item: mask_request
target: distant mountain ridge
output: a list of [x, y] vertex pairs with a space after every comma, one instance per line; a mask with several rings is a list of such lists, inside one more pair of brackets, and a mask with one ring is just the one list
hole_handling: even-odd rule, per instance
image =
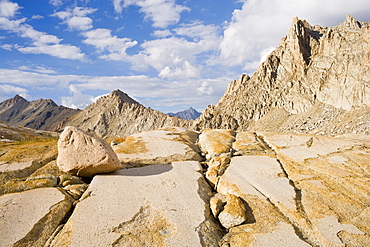
[[187, 120], [194, 120], [200, 116], [202, 114], [200, 113], [193, 108], [191, 106], [189, 109], [175, 113], [168, 113], [168, 115], [173, 116], [174, 116]]
[[173, 126], [190, 128], [191, 122], [177, 117], [173, 117], [158, 111], [146, 107], [134, 100], [125, 93], [119, 90], [114, 90], [108, 95], [102, 97], [82, 111], [74, 115], [71, 119], [60, 126], [59, 130], [61, 130], [68, 125], [75, 126], [87, 131], [91, 131], [101, 137], [114, 136], [127, 136], [139, 132], [157, 129], [159, 128]]
[[12, 98], [4, 101], [0, 103], [0, 121], [4, 121], [16, 126], [21, 126], [30, 128], [43, 130], [54, 131], [57, 129], [61, 122], [66, 121], [80, 110], [71, 109], [63, 106], [58, 106], [55, 102], [50, 99], [39, 99], [35, 101], [30, 102], [18, 95], [17, 95]]

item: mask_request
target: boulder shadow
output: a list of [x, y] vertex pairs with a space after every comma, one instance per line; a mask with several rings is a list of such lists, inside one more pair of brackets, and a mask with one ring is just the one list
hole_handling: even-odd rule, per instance
[[140, 167], [136, 167], [127, 169], [123, 169], [119, 170], [112, 174], [112, 175], [131, 176], [147, 176], [158, 175], [167, 172], [171, 171], [173, 168], [172, 164], [157, 164], [153, 165], [149, 165]]

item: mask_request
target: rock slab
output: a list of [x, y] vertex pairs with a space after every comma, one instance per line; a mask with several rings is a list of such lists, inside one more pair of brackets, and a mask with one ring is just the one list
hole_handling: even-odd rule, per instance
[[43, 246], [59, 224], [64, 218], [72, 206], [72, 201], [70, 197], [66, 195], [56, 188], [42, 188], [19, 193], [9, 194], [0, 196], [0, 234], [1, 238], [0, 247], [17, 246]]
[[209, 186], [200, 173], [201, 167], [198, 161], [186, 161], [163, 165], [154, 165], [143, 167], [120, 170], [111, 175], [99, 175], [95, 176], [89, 188], [83, 196], [84, 200], [77, 204], [73, 214], [59, 235], [54, 240], [51, 246], [81, 246], [81, 242], [86, 246], [197, 246], [218, 246], [218, 242], [221, 237], [219, 226], [213, 222], [208, 203], [212, 194]]
[[84, 177], [91, 177], [96, 174], [113, 172], [123, 168], [117, 156], [108, 143], [101, 139], [72, 126], [67, 126], [62, 133], [58, 142], [58, 150], [59, 154], [57, 158], [57, 164], [60, 169], [65, 172]]
[[135, 166], [150, 164], [170, 164], [171, 162], [192, 160], [199, 161], [202, 159], [199, 154], [199, 149], [195, 144], [198, 138], [199, 133], [183, 128], [172, 127], [170, 128], [166, 128], [138, 133], [127, 137], [124, 141], [113, 146], [114, 151], [116, 152], [119, 159], [123, 164]]

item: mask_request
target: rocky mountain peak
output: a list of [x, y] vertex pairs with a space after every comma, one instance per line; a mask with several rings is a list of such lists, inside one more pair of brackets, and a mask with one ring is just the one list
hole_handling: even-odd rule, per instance
[[367, 24], [359, 21], [358, 21], [354, 18], [348, 14], [346, 16], [346, 20], [337, 27], [344, 29], [342, 28], [355, 29], [360, 29], [363, 25]]
[[215, 106], [210, 106], [204, 111], [202, 116], [195, 121], [194, 129], [211, 128], [228, 128], [239, 130], [262, 129], [260, 130], [331, 134], [348, 133], [370, 133], [370, 126], [369, 121], [359, 120], [357, 116], [348, 122], [342, 120], [350, 117], [355, 110], [357, 115], [364, 115], [370, 108], [370, 71], [368, 54], [370, 49], [369, 41], [370, 27], [369, 23], [359, 22], [347, 14], [346, 20], [337, 26], [329, 27], [311, 26], [307, 21], [294, 18], [292, 25], [286, 37], [282, 38], [280, 44], [267, 58], [249, 79], [245, 74], [238, 80], [231, 82], [226, 92]]
[[49, 106], [54, 107], [58, 107], [58, 106], [53, 100], [49, 99], [39, 99], [35, 101], [31, 101], [30, 104], [35, 107], [44, 107]]
[[28, 102], [28, 101], [19, 95], [18, 94], [16, 95], [12, 98], [6, 100], [0, 103], [0, 111], [4, 110], [14, 105], [19, 102], [23, 102], [24, 103]]
[[125, 93], [118, 89], [117, 89], [113, 91], [106, 97], [111, 98], [119, 98], [122, 102], [132, 104], [140, 104]]

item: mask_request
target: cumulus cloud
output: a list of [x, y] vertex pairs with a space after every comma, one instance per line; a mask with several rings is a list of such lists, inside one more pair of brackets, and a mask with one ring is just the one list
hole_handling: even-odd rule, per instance
[[196, 90], [199, 95], [210, 95], [212, 94], [214, 90], [213, 91], [212, 85], [211, 87], [207, 81], [203, 81], [200, 87], [199, 86]]
[[136, 70], [144, 70], [148, 67], [152, 67], [158, 71], [158, 76], [162, 78], [171, 80], [189, 78], [196, 78], [201, 76], [202, 63], [201, 59], [197, 59], [204, 54], [216, 50], [221, 40], [218, 28], [212, 25], [205, 25], [201, 23], [191, 23], [172, 30], [172, 32], [177, 36], [147, 41], [141, 44], [142, 51], [138, 54], [129, 57], [127, 61], [132, 63], [132, 68]]
[[[25, 24], [26, 18], [17, 19], [13, 20], [13, 19], [4, 17], [0, 17], [0, 29], [5, 30], [16, 33], [21, 37], [28, 38], [32, 40], [32, 46], [26, 47], [22, 47], [18, 45], [15, 45], [16, 49], [23, 53], [46, 54], [61, 58], [77, 60], [83, 60], [85, 56], [78, 47], [67, 44], [59, 44], [62, 40], [54, 35], [50, 35], [46, 33], [38, 31], [28, 24]], [[9, 46], [3, 46], [3, 48], [12, 48]]]
[[16, 11], [20, 8], [18, 4], [16, 3], [10, 2], [7, 0], [1, 0], [0, 3], [0, 17], [4, 17], [8, 18], [13, 17], [16, 13]]
[[125, 60], [127, 56], [126, 49], [134, 46], [138, 43], [128, 38], [119, 38], [111, 34], [111, 30], [107, 29], [100, 28], [83, 33], [83, 36], [87, 38], [83, 42], [87, 44], [91, 45], [97, 48], [101, 52], [107, 51], [109, 53], [100, 56], [100, 58], [111, 60]]
[[166, 29], [164, 30], [155, 30], [152, 34], [152, 36], [160, 38], [164, 38], [172, 35], [172, 32], [170, 30]]
[[190, 8], [175, 3], [175, 0], [154, 0], [156, 1], [150, 0], [113, 0], [113, 4], [114, 8], [117, 13], [121, 13], [123, 8], [131, 5], [135, 5], [140, 7], [140, 12], [143, 12], [145, 15], [145, 19], [150, 19], [153, 23], [153, 27], [160, 28], [165, 28], [170, 25], [178, 23], [180, 19], [181, 12], [186, 11], [190, 11]]
[[350, 14], [359, 19], [367, 17], [370, 10], [370, 6], [367, 0], [356, 0], [352, 1], [340, 0], [330, 0], [324, 1], [314, 0], [310, 1], [302, 0], [249, 0], [244, 2], [242, 9], [236, 9], [233, 13], [233, 17], [224, 30], [224, 37], [219, 47], [220, 55], [215, 63], [237, 66], [244, 66], [248, 69], [255, 69], [264, 54], [263, 52], [270, 47], [275, 47], [279, 44], [279, 40], [286, 35], [289, 28], [294, 17], [298, 17], [306, 20], [313, 25], [317, 24], [325, 26], [337, 25], [345, 20], [345, 14]]
[[62, 101], [62, 105], [75, 109], [83, 109], [88, 105], [94, 102], [95, 101], [95, 97], [91, 96], [92, 95], [83, 94], [77, 85], [71, 84], [69, 87], [70, 94], [73, 96], [69, 96], [61, 97]]
[[28, 96], [28, 92], [26, 89], [19, 87], [14, 86], [12, 85], [4, 84], [0, 84], [0, 102], [12, 97], [17, 94], [25, 98], [29, 97]]
[[67, 25], [70, 30], [74, 30], [85, 31], [90, 29], [93, 27], [92, 24], [93, 20], [91, 18], [87, 17], [86, 16], [95, 12], [97, 9], [90, 8], [76, 7], [73, 9], [67, 9], [66, 11], [62, 11], [54, 13], [52, 16], [55, 16], [63, 20], [63, 23]]

